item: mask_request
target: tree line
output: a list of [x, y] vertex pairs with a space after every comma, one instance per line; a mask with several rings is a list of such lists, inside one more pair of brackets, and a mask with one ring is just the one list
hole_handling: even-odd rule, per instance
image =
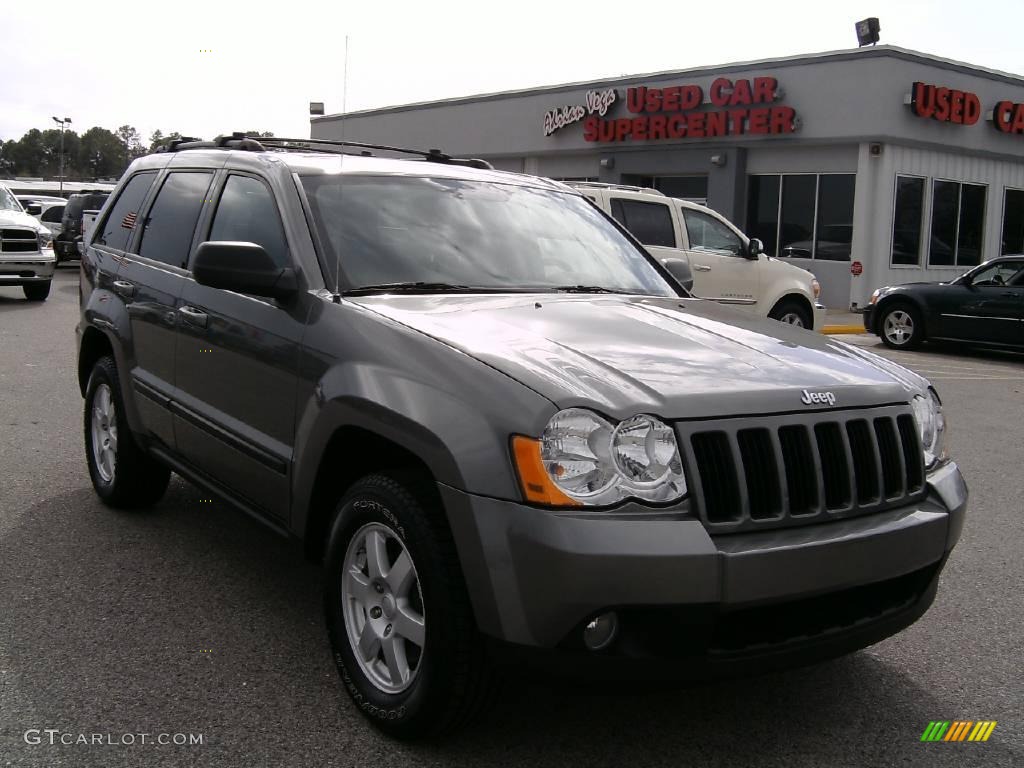
[[[176, 131], [165, 135], [159, 130], [153, 131], [147, 143], [135, 128], [129, 125], [123, 125], [113, 132], [96, 125], [80, 135], [73, 130], [65, 130], [63, 138], [64, 158], [63, 175], [66, 180], [85, 181], [119, 177], [134, 159], [154, 151], [169, 140], [182, 137]], [[60, 175], [61, 132], [58, 127], [44, 130], [31, 129], [18, 140], [0, 141], [0, 178], [20, 176], [56, 178]], [[252, 136], [273, 136], [273, 132], [247, 131]]]

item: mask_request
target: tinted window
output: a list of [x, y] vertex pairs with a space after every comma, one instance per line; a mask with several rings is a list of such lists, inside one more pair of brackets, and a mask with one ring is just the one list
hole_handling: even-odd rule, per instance
[[676, 247], [676, 243], [670, 209], [667, 204], [646, 202], [616, 198], [612, 200], [612, 214], [643, 244], [653, 246]]
[[749, 178], [749, 188], [746, 231], [749, 236], [763, 240], [767, 254], [772, 256], [776, 255], [778, 232], [779, 195], [780, 175], [756, 175]]
[[228, 178], [216, 210], [209, 240], [218, 240], [252, 242], [261, 245], [279, 266], [288, 266], [287, 249], [277, 209], [272, 194], [262, 182], [247, 176], [233, 175]]
[[1024, 190], [1006, 189], [1004, 201], [1002, 235], [1001, 254], [1013, 254], [1024, 253]]
[[819, 177], [816, 236], [814, 258], [827, 260], [850, 261], [853, 226], [853, 213], [856, 177], [852, 174], [824, 174]]
[[960, 213], [957, 243], [956, 265], [961, 266], [971, 266], [978, 265], [981, 261], [985, 213], [986, 187], [982, 185], [970, 184], [963, 184], [961, 188]]
[[816, 179], [815, 175], [785, 175], [782, 181], [782, 214], [780, 230], [780, 256], [811, 258], [813, 254], [812, 247], [815, 205]]
[[58, 205], [50, 208], [43, 213], [41, 217], [41, 221], [52, 223], [60, 222], [64, 211], [65, 206]]
[[725, 252], [735, 255], [742, 253], [743, 249], [742, 241], [733, 230], [717, 219], [705, 213], [685, 208], [682, 211], [689, 238], [690, 249], [711, 250]]
[[182, 267], [186, 264], [198, 217], [205, 200], [212, 176], [212, 172], [176, 172], [168, 175], [147, 215], [138, 255], [170, 265]]
[[895, 265], [915, 265], [919, 264], [924, 192], [924, 179], [918, 178], [897, 176], [892, 238], [891, 263]]
[[[93, 244], [102, 245], [119, 250], [124, 250], [132, 231], [136, 224], [136, 217], [140, 207], [156, 176], [154, 172], [138, 173], [128, 181], [108, 213], [102, 226], [96, 229]], [[65, 215], [71, 209], [76, 197], [72, 197], [66, 206]], [[81, 214], [81, 196], [77, 196], [79, 203], [79, 217]]]

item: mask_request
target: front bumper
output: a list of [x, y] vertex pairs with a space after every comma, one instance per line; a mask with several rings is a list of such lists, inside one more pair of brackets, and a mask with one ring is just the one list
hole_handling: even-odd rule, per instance
[[[914, 505], [860, 517], [795, 528], [711, 537], [697, 519], [632, 518], [627, 507], [619, 513], [568, 514], [542, 510], [510, 502], [471, 495], [440, 485], [478, 623], [484, 633], [512, 645], [572, 652], [585, 622], [608, 609], [619, 612], [625, 641], [631, 621], [637, 629], [661, 622], [664, 628], [689, 627], [691, 631], [676, 631], [674, 641], [656, 647], [638, 640], [628, 648], [617, 642], [602, 655], [659, 656], [677, 652], [690, 656], [740, 659], [771, 656], [792, 664], [814, 653], [842, 652], [867, 645], [912, 623], [930, 604], [940, 569], [961, 534], [968, 493], [956, 465], [948, 464], [929, 476], [929, 495]], [[843, 606], [832, 623], [822, 618], [837, 602]], [[754, 630], [767, 622], [770, 631]], [[794, 648], [797, 658], [785, 659]]]
[[865, 331], [869, 333], [875, 333], [874, 326], [874, 305], [868, 305], [863, 312], [863, 320]]
[[56, 260], [53, 252], [48, 249], [39, 254], [30, 254], [20, 255], [16, 258], [8, 257], [0, 258], [0, 286], [19, 286], [27, 283], [51, 281], [54, 275]]
[[813, 330], [820, 332], [823, 330], [827, 314], [827, 308], [823, 305], [816, 302], [813, 309]]

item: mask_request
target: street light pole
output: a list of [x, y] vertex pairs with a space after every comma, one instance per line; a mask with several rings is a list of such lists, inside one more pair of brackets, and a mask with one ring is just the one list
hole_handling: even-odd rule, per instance
[[66, 124], [72, 122], [69, 117], [64, 117], [62, 120], [53, 115], [52, 119], [60, 125], [60, 147], [59, 170], [59, 192], [62, 197], [63, 195], [64, 158], [64, 130]]

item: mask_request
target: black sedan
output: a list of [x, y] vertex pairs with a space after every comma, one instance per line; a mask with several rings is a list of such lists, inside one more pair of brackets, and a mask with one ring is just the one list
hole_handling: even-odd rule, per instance
[[948, 283], [916, 283], [880, 288], [873, 293], [863, 320], [866, 330], [879, 336], [887, 346], [897, 349], [910, 349], [929, 339], [965, 341], [1000, 347], [1024, 347], [1024, 255], [1011, 255], [990, 260]]

